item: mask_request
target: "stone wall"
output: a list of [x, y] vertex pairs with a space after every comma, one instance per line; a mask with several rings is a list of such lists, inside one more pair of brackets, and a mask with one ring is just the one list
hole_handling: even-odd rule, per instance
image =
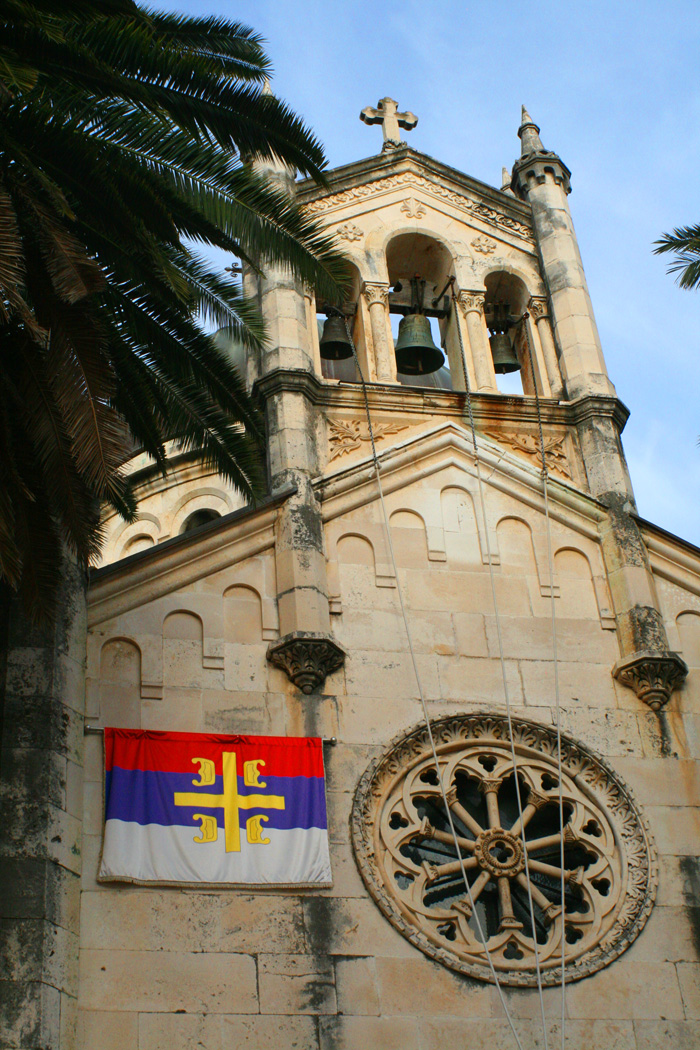
[[[334, 885], [330, 890], [294, 894], [202, 891], [100, 885], [96, 881], [102, 823], [102, 743], [99, 735], [87, 737], [80, 982], [80, 1050], [223, 1050], [230, 1047], [319, 1050], [432, 1050], [483, 1046], [505, 1050], [515, 1045], [493, 986], [457, 975], [423, 956], [384, 919], [360, 880], [349, 840], [349, 816], [356, 784], [371, 759], [422, 717], [377, 502], [367, 483], [348, 510], [348, 495], [327, 493], [324, 507], [333, 629], [349, 653], [344, 668], [328, 677], [321, 692], [303, 697], [266, 658], [267, 642], [275, 636], [263, 608], [276, 596], [272, 547], [92, 626], [87, 704], [92, 723], [176, 730], [338, 736], [338, 746], [325, 748]], [[567, 989], [567, 1047], [583, 1050], [689, 1050], [697, 1045], [700, 1004], [698, 893], [700, 886], [700, 793], [697, 670], [661, 716], [651, 711], [609, 673], [619, 654], [595, 524], [579, 511], [557, 508], [553, 524], [554, 578], [548, 576], [542, 514], [531, 491], [487, 484], [484, 523], [471, 470], [455, 463], [416, 475], [409, 464], [387, 496], [398, 567], [431, 714], [503, 709], [504, 699], [486, 547], [492, 556], [512, 712], [550, 725], [555, 717], [549, 596], [554, 588], [559, 642], [562, 727], [604, 756], [633, 788], [661, 853], [659, 896], [647, 926], [632, 947], [611, 966]], [[677, 584], [659, 583], [668, 625], [677, 625], [682, 652], [693, 667], [700, 663], [698, 599]], [[543, 1046], [537, 992], [505, 989], [505, 998], [525, 1049]], [[162, 697], [143, 696], [144, 659], [157, 666], [160, 647]], [[552, 1046], [560, 1007], [559, 990], [544, 990]], [[219, 625], [221, 649], [212, 644], [212, 625]]]

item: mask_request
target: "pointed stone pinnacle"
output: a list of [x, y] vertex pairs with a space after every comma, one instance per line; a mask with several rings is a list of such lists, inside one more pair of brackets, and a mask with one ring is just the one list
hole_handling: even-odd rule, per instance
[[502, 184], [501, 189], [504, 190], [508, 189], [510, 186], [511, 177], [509, 171], [504, 165], [502, 168]]
[[274, 95], [273, 94], [269, 78], [265, 77], [262, 90], [262, 95], [270, 97]]
[[522, 109], [522, 122], [518, 132], [522, 144], [521, 151], [521, 156], [525, 156], [531, 153], [545, 151], [539, 135], [540, 129], [534, 122], [523, 104]]

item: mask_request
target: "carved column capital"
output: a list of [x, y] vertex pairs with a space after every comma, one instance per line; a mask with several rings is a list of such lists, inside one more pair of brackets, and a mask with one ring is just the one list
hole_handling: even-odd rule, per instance
[[330, 636], [299, 631], [290, 633], [269, 646], [266, 658], [274, 665], [282, 669], [293, 683], [305, 694], [309, 694], [323, 685], [327, 676], [343, 665], [345, 658], [345, 650]]
[[388, 305], [389, 286], [384, 284], [376, 283], [365, 283], [362, 290], [362, 293], [369, 307], [376, 304], [384, 306]]
[[528, 304], [528, 311], [536, 322], [544, 318], [548, 318], [550, 314], [547, 298], [538, 296], [531, 298]]
[[467, 291], [463, 290], [457, 293], [457, 300], [465, 316], [470, 312], [484, 313], [485, 292], [477, 291]]
[[655, 711], [661, 710], [668, 702], [674, 689], [681, 685], [688, 673], [688, 667], [678, 654], [670, 651], [645, 651], [635, 653], [630, 657], [620, 661], [613, 668], [613, 677], [635, 691], [638, 698], [650, 706]]

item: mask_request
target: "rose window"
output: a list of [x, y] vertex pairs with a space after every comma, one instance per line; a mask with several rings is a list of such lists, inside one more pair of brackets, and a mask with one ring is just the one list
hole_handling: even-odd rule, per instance
[[[495, 716], [464, 716], [442, 719], [432, 725], [440, 766], [437, 772], [425, 726], [417, 727], [370, 767], [358, 787], [353, 814], [353, 840], [362, 876], [381, 910], [418, 948], [456, 970], [490, 981], [489, 957], [503, 984], [534, 985], [537, 952], [544, 984], [560, 982], [563, 944], [567, 980], [586, 976], [616, 958], [639, 933], [653, 904], [656, 874], [653, 845], [626, 786], [604, 761], [568, 737], [562, 737], [562, 771], [563, 823], [560, 815], [556, 732], [551, 728], [513, 719], [515, 767], [506, 719]], [[441, 780], [458, 839], [453, 838], [438, 774]], [[464, 885], [463, 865], [471, 891], [471, 901]], [[516, 776], [520, 787], [522, 814], [518, 807]], [[564, 906], [562, 911], [562, 845], [563, 851]]]

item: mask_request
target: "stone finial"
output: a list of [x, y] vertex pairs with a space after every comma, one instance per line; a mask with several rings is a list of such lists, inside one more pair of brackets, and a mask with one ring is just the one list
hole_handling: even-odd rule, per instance
[[262, 91], [262, 95], [268, 97], [273, 97], [273, 92], [271, 88], [271, 84], [269, 78], [265, 77], [263, 84]]
[[618, 662], [613, 669], [613, 676], [623, 684], [634, 690], [638, 698], [647, 704], [655, 711], [661, 710], [668, 702], [674, 689], [681, 685], [688, 673], [688, 667], [678, 654], [670, 651], [644, 651]]
[[521, 139], [521, 156], [524, 157], [532, 153], [541, 152], [545, 152], [539, 133], [541, 129], [534, 122], [530, 116], [525, 106], [523, 104], [521, 125], [517, 133]]
[[296, 630], [268, 646], [267, 659], [274, 665], [284, 670], [290, 680], [305, 694], [309, 694], [323, 685], [327, 676], [343, 665], [345, 658], [345, 650], [329, 635], [315, 634]]
[[507, 168], [503, 165], [502, 170], [502, 180], [501, 191], [509, 195], [514, 196], [514, 194], [511, 188], [511, 174]]
[[399, 128], [406, 130], [412, 130], [419, 120], [411, 111], [398, 112], [398, 103], [389, 97], [385, 97], [377, 103], [377, 108], [365, 107], [360, 114], [360, 119], [367, 124], [382, 124], [384, 142], [383, 143], [382, 152], [397, 148], [405, 144], [401, 138]]

